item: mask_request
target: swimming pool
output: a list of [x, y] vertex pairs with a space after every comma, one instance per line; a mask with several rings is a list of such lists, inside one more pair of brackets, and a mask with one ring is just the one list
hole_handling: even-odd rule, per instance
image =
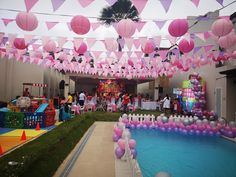
[[137, 158], [144, 177], [155, 177], [155, 174], [161, 171], [165, 171], [169, 173], [174, 177], [236, 177], [236, 143], [234, 143], [219, 137], [200, 136], [194, 135], [183, 135], [179, 133], [171, 132], [163, 132], [159, 130], [149, 129], [150, 130], [138, 129], [131, 129], [132, 138], [136, 139], [137, 145], [137, 149], [138, 153]]

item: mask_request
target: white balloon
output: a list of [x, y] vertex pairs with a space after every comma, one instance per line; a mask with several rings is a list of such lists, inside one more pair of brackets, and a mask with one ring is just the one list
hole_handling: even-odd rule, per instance
[[235, 126], [235, 122], [234, 121], [230, 121], [229, 123], [229, 127], [234, 128]]

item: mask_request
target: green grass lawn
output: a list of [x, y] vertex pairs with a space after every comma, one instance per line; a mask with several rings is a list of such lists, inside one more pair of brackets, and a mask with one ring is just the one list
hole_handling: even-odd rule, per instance
[[[73, 119], [62, 124], [45, 134], [8, 154], [0, 158], [0, 177], [17, 177], [15, 176], [24, 177], [51, 177], [55, 172], [59, 166], [75, 146], [79, 141], [90, 126], [96, 121], [117, 121], [122, 114], [122, 113], [96, 112], [90, 112], [74, 117]], [[135, 114], [150, 114], [159, 115], [160, 113], [156, 111], [136, 111]], [[13, 161], [19, 163], [16, 165], [9, 165], [8, 162]]]

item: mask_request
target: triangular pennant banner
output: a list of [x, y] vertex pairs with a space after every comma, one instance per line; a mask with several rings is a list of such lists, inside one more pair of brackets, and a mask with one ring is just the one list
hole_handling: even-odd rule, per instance
[[170, 35], [166, 35], [166, 38], [170, 41], [171, 45], [172, 45], [176, 43], [176, 37], [174, 37]]
[[41, 45], [37, 44], [32, 44], [32, 47], [35, 52]]
[[48, 36], [43, 36], [42, 39], [42, 45], [44, 46], [50, 39], [50, 37]]
[[92, 52], [95, 58], [98, 59], [99, 57], [103, 52], [104, 51], [94, 51]]
[[192, 2], [192, 4], [193, 2], [195, 6], [198, 7], [200, 0], [191, 0]]
[[144, 48], [147, 41], [147, 37], [142, 37], [138, 38], [140, 39], [141, 48], [142, 46]]
[[153, 38], [155, 45], [159, 47], [160, 45], [161, 40], [161, 36], [157, 36], [153, 37]]
[[27, 12], [29, 12], [34, 5], [39, 1], [37, 0], [24, 0]]
[[8, 19], [2, 18], [2, 20], [5, 26], [6, 26], [11, 22], [15, 20], [13, 19]]
[[94, 22], [96, 23], [91, 23], [91, 26], [94, 32], [100, 25], [100, 23], [98, 22]]
[[168, 50], [162, 50], [158, 51], [159, 54], [161, 58], [161, 59], [165, 59], [167, 54]]
[[0, 33], [0, 45], [2, 41], [4, 36], [4, 33]]
[[172, 2], [172, 0], [160, 0], [160, 2], [165, 10], [166, 14], [167, 13], [169, 9]]
[[57, 40], [58, 38], [57, 43], [58, 41], [58, 47], [61, 48], [62, 48], [65, 43], [67, 42], [67, 38], [65, 37], [58, 37]]
[[123, 52], [115, 52], [115, 54], [118, 60], [121, 59], [122, 55], [123, 57]]
[[107, 3], [111, 6], [117, 2], [117, 0], [106, 0]]
[[209, 32], [204, 32], [204, 39], [207, 40], [210, 36]]
[[133, 43], [136, 49], [138, 49], [140, 45], [140, 40], [139, 39], [135, 39], [134, 38]]
[[96, 41], [96, 39], [94, 38], [87, 38], [86, 40], [89, 47], [91, 50], [91, 48], [94, 44]]
[[83, 40], [83, 38], [74, 38], [74, 46], [75, 48], [79, 48]]
[[48, 29], [49, 30], [55, 26], [55, 25], [59, 23], [60, 22], [45, 22]]
[[137, 59], [141, 59], [142, 55], [143, 57], [143, 52], [139, 51], [135, 51], [135, 53], [137, 57]]
[[125, 38], [125, 42], [127, 47], [128, 47], [129, 50], [131, 50], [133, 42], [133, 39], [131, 38]]
[[84, 8], [90, 5], [94, 0], [78, 0], [78, 1], [83, 8]]
[[223, 6], [223, 4], [224, 0], [216, 0], [217, 2]]
[[160, 30], [162, 29], [166, 22], [166, 20], [157, 20], [159, 21], [155, 21], [155, 23]]
[[196, 36], [202, 40], [205, 41], [204, 33], [195, 33], [195, 37]]
[[148, 0], [131, 0], [134, 5], [138, 11], [139, 13], [140, 14], [143, 10], [146, 5], [147, 1]]
[[66, 1], [64, 0], [51, 0], [53, 8], [53, 11], [55, 11]]
[[16, 34], [8, 34], [9, 47], [12, 47], [15, 39], [16, 38]]
[[197, 48], [196, 46], [193, 50], [193, 54], [195, 54], [203, 47], [199, 46]]
[[136, 27], [138, 30], [140, 32], [145, 24], [145, 22], [137, 22], [136, 25]]

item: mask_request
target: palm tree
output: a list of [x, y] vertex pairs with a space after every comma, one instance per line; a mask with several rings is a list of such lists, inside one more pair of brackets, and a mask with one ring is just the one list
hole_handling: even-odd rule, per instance
[[[115, 23], [120, 21], [120, 20], [128, 18], [134, 21], [139, 21], [139, 15], [137, 10], [130, 0], [118, 0], [116, 3], [111, 6], [106, 7], [102, 9], [99, 19], [102, 22], [107, 25], [112, 25], [112, 23]], [[119, 46], [119, 51], [123, 50], [122, 49], [120, 45]], [[123, 37], [119, 36], [119, 40], [120, 39]]]

